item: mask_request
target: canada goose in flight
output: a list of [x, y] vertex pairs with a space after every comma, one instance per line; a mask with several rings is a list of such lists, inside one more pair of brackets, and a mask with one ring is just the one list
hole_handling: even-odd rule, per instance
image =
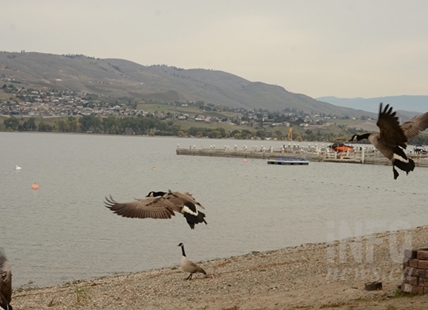
[[407, 143], [409, 139], [418, 135], [422, 131], [428, 128], [428, 112], [417, 116], [405, 122], [400, 125], [395, 110], [394, 113], [388, 103], [382, 111], [382, 102], [380, 105], [378, 120], [376, 124], [380, 128], [380, 133], [367, 133], [360, 135], [353, 135], [350, 141], [359, 141], [363, 139], [368, 139], [373, 145], [377, 149], [387, 158], [392, 162], [392, 164], [394, 179], [396, 179], [399, 175], [395, 167], [399, 168], [407, 173], [414, 170], [415, 165], [413, 160], [407, 157], [404, 150], [407, 146]]
[[0, 309], [9, 310], [14, 310], [10, 304], [12, 296], [12, 279], [11, 266], [8, 262], [1, 248], [0, 251]]
[[191, 229], [194, 229], [195, 224], [202, 223], [207, 224], [204, 213], [197, 210], [196, 205], [204, 209], [204, 208], [200, 203], [195, 200], [191, 194], [187, 192], [185, 193], [168, 191], [162, 195], [155, 196], [157, 192], [150, 192], [145, 198], [137, 199], [133, 202], [119, 203], [115, 201], [112, 197], [108, 198], [106, 196], [105, 206], [120, 216], [131, 218], [142, 218], [169, 219], [175, 215], [174, 212], [182, 213]]
[[177, 245], [180, 246], [182, 251], [181, 266], [181, 267], [184, 272], [188, 272], [190, 273], [186, 280], [191, 280], [194, 273], [202, 273], [206, 276], [206, 272], [200, 267], [193, 262], [187, 259], [184, 248], [184, 244], [182, 243], [181, 243]]

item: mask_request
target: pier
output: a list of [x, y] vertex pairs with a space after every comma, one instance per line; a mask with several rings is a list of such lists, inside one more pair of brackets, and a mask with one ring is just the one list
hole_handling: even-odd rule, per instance
[[[360, 164], [391, 165], [391, 162], [372, 146], [355, 147], [353, 152], [344, 152], [338, 153], [327, 147], [300, 146], [296, 145], [291, 146], [289, 145], [278, 148], [250, 148], [244, 147], [239, 149], [236, 146], [232, 148], [227, 147], [221, 148], [196, 148], [196, 146], [191, 146], [188, 148], [181, 148], [177, 147], [176, 152], [177, 155], [199, 156], [224, 157], [249, 158], [269, 160], [273, 160], [277, 158], [284, 157], [298, 159], [305, 159], [311, 162], [351, 163]], [[407, 156], [413, 159], [416, 167], [428, 167], [428, 155], [419, 155], [407, 150]]]

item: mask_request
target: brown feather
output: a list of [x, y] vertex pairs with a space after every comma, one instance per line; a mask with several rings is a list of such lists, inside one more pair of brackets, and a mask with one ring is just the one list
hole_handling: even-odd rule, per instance
[[193, 203], [203, 208], [201, 204], [195, 200], [191, 194], [186, 192], [187, 193], [175, 192], [169, 191], [167, 194], [161, 197], [147, 197], [134, 200], [136, 201], [122, 203], [116, 202], [111, 196], [105, 198], [105, 206], [115, 213], [121, 216], [131, 218], [153, 218], [168, 219], [175, 215], [174, 212], [181, 212], [186, 203]]
[[402, 129], [406, 137], [409, 139], [416, 136], [422, 131], [423, 131], [428, 128], [428, 112], [427, 111], [426, 113], [416, 116], [410, 120], [405, 122], [401, 125], [401, 129]]
[[391, 108], [388, 103], [382, 111], [382, 103], [381, 102], [380, 109], [377, 124], [380, 130], [379, 139], [387, 146], [391, 147], [395, 147], [398, 145], [406, 149], [406, 143], [408, 139], [404, 133], [403, 129], [400, 126], [398, 118], [395, 111], [393, 113]]
[[133, 218], [170, 218], [174, 215], [174, 211], [179, 211], [175, 206], [168, 201], [162, 198], [158, 198], [148, 197], [144, 199], [140, 199], [132, 202], [120, 203], [116, 202], [110, 195], [110, 198], [106, 198], [105, 203], [106, 207], [113, 211], [115, 213], [124, 217]]

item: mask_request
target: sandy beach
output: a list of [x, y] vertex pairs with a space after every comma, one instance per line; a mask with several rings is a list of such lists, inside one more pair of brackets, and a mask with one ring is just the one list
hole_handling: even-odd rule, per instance
[[[87, 281], [81, 281], [48, 288], [20, 289], [14, 291], [12, 303], [14, 309], [230, 309], [347, 309], [426, 309], [428, 305], [428, 295], [410, 296], [401, 292], [398, 287], [402, 282], [402, 264], [404, 248], [408, 247], [410, 242], [413, 249], [428, 245], [428, 226], [394, 232], [388, 232], [318, 244], [309, 244], [267, 252], [253, 252], [246, 255], [198, 262], [196, 252], [188, 258], [195, 261], [207, 272], [207, 276], [195, 274], [192, 280], [183, 280], [188, 276], [179, 267], [179, 259], [176, 266], [168, 268]], [[373, 281], [382, 282], [382, 290], [367, 291], [364, 284]]]

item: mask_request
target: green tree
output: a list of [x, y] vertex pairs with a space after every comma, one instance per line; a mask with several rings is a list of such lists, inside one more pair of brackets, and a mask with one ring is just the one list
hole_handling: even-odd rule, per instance
[[91, 115], [87, 116], [83, 116], [83, 117], [79, 119], [79, 126], [82, 132], [86, 132], [90, 131], [95, 132], [102, 132], [103, 128], [102, 123], [101, 125], [101, 120], [95, 116]]
[[19, 120], [17, 118], [13, 117], [7, 119], [5, 119], [3, 123], [6, 128], [6, 130], [18, 130], [19, 124]]
[[57, 124], [58, 131], [61, 132], [69, 132], [69, 127], [67, 122], [63, 120], [59, 120], [56, 124]]
[[34, 117], [30, 117], [30, 118], [24, 121], [21, 128], [24, 131], [35, 131], [37, 130], [37, 126], [35, 122], [35, 118]]
[[43, 121], [41, 121], [38, 126], [38, 131], [43, 132], [50, 132], [54, 130], [54, 127], [51, 125], [47, 124]]
[[252, 132], [246, 129], [245, 129], [241, 131], [241, 138], [244, 139], [251, 139], [253, 136]]
[[78, 127], [77, 120], [75, 117], [71, 116], [69, 116], [67, 120], [70, 133], [71, 132], [77, 132]]
[[262, 138], [262, 139], [266, 137], [266, 132], [262, 130], [258, 130], [256, 133], [256, 136]]

